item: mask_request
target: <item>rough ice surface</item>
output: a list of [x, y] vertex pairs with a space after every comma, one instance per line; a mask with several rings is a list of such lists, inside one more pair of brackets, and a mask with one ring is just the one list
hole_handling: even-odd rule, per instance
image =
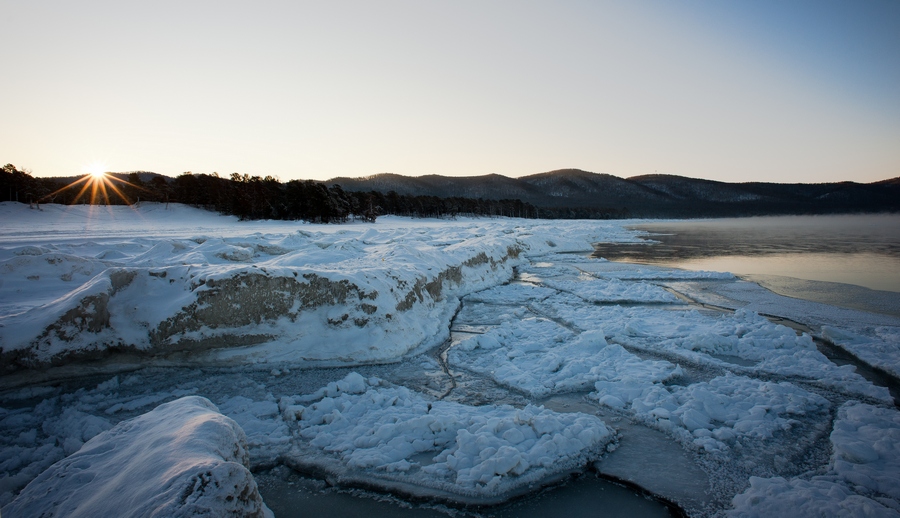
[[[639, 236], [618, 222], [493, 219], [423, 220], [380, 218], [376, 224], [314, 225], [296, 222], [243, 222], [183, 206], [29, 208], [2, 202], [0, 210], [0, 452], [0, 505], [9, 505], [33, 481], [51, 476], [55, 462], [67, 463], [122, 423], [161, 420], [154, 408], [190, 396], [204, 396], [243, 431], [246, 458], [238, 463], [254, 471], [282, 464], [324, 471], [334, 480], [461, 501], [498, 499], [590, 462], [600, 472], [620, 476], [680, 504], [691, 516], [842, 514], [875, 515], [900, 512], [897, 475], [898, 415], [887, 389], [822, 355], [811, 338], [823, 338], [889, 373], [900, 373], [900, 320], [781, 297], [726, 273], [685, 271], [609, 262], [589, 255], [592, 242], [636, 242]], [[109, 472], [128, 472], [146, 452], [132, 443]], [[810, 326], [801, 334], [765, 316], [778, 315]], [[674, 471], [662, 478], [658, 465]]]
[[[3, 274], [0, 322], [1, 359], [6, 369], [43, 366], [98, 356], [113, 348], [160, 354], [187, 351], [204, 362], [273, 361], [348, 363], [391, 360], [417, 349], [435, 346], [447, 338], [447, 325], [461, 296], [510, 280], [523, 252], [584, 250], [603, 233], [631, 239], [628, 232], [611, 224], [584, 223], [568, 238], [553, 221], [529, 226], [507, 220], [456, 221], [444, 224], [348, 225], [343, 228], [305, 225], [294, 222], [264, 222], [240, 226], [235, 220], [178, 205], [169, 210], [153, 203], [139, 209], [112, 207], [109, 214], [96, 214], [99, 208], [45, 206], [40, 212], [10, 202], [1, 207], [4, 221], [26, 224], [29, 232], [12, 231], [0, 237], [0, 270]], [[171, 230], [146, 227], [169, 224], [179, 216], [188, 222]]]
[[814, 329], [817, 336], [835, 344], [863, 361], [886, 371], [896, 378], [900, 377], [900, 318], [839, 307], [777, 295], [751, 282], [714, 283], [685, 281], [670, 281], [666, 285], [702, 303], [737, 309], [742, 308], [761, 314], [774, 315], [802, 323]]
[[832, 461], [826, 474], [803, 478], [751, 478], [749, 490], [735, 496], [731, 516], [803, 516], [826, 515], [859, 516], [897, 516], [900, 511], [900, 413], [895, 409], [877, 407], [856, 402], [848, 402], [840, 408], [830, 437], [833, 449]]
[[552, 321], [541, 318], [525, 318], [517, 321], [508, 321], [484, 334], [474, 336], [462, 341], [450, 350], [449, 359], [452, 365], [488, 376], [499, 382], [527, 393], [533, 397], [541, 397], [556, 393], [590, 390], [595, 382], [622, 382], [626, 380], [643, 380], [648, 383], [660, 382], [678, 375], [680, 371], [677, 366], [665, 361], [643, 361], [619, 345], [607, 343], [602, 331], [594, 330], [576, 334]]
[[900, 501], [900, 429], [900, 413], [895, 409], [874, 407], [870, 405], [848, 403], [841, 408], [831, 436], [834, 452], [833, 465], [835, 473], [854, 487], [863, 488], [877, 495], [885, 495]]
[[609, 395], [630, 404], [632, 410], [665, 430], [678, 431], [679, 435], [688, 437], [695, 445], [709, 451], [722, 450], [742, 439], [770, 439], [777, 431], [788, 431], [798, 422], [795, 418], [811, 415], [821, 417], [831, 404], [825, 398], [808, 392], [787, 382], [773, 383], [728, 374], [708, 381], [670, 389], [655, 384], [639, 391], [629, 382], [621, 389], [616, 383], [598, 382], [595, 396], [602, 401]]
[[234, 421], [220, 414], [214, 405], [204, 398], [191, 396], [162, 405], [142, 416], [120, 423], [111, 429], [97, 435], [72, 454], [52, 465], [28, 484], [16, 498], [1, 510], [6, 516], [60, 516], [83, 517], [108, 516], [272, 516], [259, 494], [254, 479], [246, 466], [249, 460], [243, 431]]
[[597, 458], [614, 438], [614, 434], [598, 417], [575, 413], [561, 414], [533, 406], [521, 408], [494, 405], [471, 407], [447, 401], [431, 401], [404, 387], [387, 386], [376, 378], [365, 379], [355, 372], [310, 396], [284, 397], [281, 401], [285, 419], [294, 426], [298, 444], [305, 445], [289, 454], [298, 465], [329, 461], [323, 455], [332, 454], [349, 468], [362, 470], [374, 477], [381, 477], [458, 494], [476, 496], [496, 495], [583, 465], [590, 459]]
[[812, 338], [806, 334], [797, 335], [795, 331], [785, 326], [774, 323], [754, 312], [742, 308], [731, 314], [708, 314], [694, 310], [675, 312], [663, 309], [619, 306], [595, 307], [572, 304], [568, 299], [547, 298], [543, 302], [547, 315], [577, 323], [585, 328], [602, 328], [607, 340], [642, 351], [663, 353], [688, 362], [707, 365], [726, 366], [733, 371], [756, 374], [771, 373], [887, 402], [891, 400], [887, 389], [874, 386], [859, 375], [852, 366], [837, 366], [817, 350]]

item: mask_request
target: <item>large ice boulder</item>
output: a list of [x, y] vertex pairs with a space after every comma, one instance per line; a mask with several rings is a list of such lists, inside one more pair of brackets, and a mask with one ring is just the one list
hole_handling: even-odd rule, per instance
[[253, 478], [246, 466], [249, 461], [245, 435], [235, 421], [219, 413], [217, 408], [205, 397], [189, 396], [164, 404], [141, 416], [121, 423], [91, 439], [78, 451], [51, 466], [34, 480], [10, 503], [2, 509], [3, 516], [86, 517], [111, 516], [127, 517], [150, 516], [233, 516], [266, 517], [273, 516], [263, 502]]

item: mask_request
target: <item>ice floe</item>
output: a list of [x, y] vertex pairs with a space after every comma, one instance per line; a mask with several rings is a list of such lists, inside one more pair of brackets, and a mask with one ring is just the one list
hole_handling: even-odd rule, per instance
[[[602, 403], [612, 396], [625, 403], [639, 416], [668, 431], [676, 432], [707, 451], [718, 451], [743, 439], [763, 440], [772, 438], [776, 432], [790, 430], [796, 423], [795, 418], [810, 415], [822, 416], [831, 404], [824, 398], [786, 382], [775, 383], [727, 374], [706, 382], [667, 388], [657, 384], [641, 387], [628, 383], [597, 382], [595, 395]], [[690, 432], [688, 437], [683, 431]]]
[[897, 468], [900, 463], [900, 413], [895, 409], [882, 408], [856, 402], [848, 402], [840, 408], [830, 437], [833, 449], [832, 463], [824, 474], [786, 479], [782, 477], [766, 478], [750, 478], [750, 487], [744, 492], [735, 496], [730, 516], [789, 516], [835, 515], [858, 516], [897, 516], [900, 510], [900, 472]]
[[294, 429], [299, 447], [286, 455], [298, 467], [316, 465], [339, 471], [343, 467], [359, 470], [371, 477], [397, 481], [414, 488], [436, 490], [461, 497], [494, 497], [585, 465], [588, 461], [599, 457], [615, 438], [614, 432], [595, 416], [575, 413], [559, 414], [533, 405], [520, 408], [492, 405], [473, 407], [445, 401], [432, 401], [404, 387], [392, 386], [374, 378], [366, 379], [355, 372], [309, 396], [285, 397], [280, 403], [285, 419]]
[[681, 369], [667, 361], [643, 361], [619, 345], [607, 343], [602, 331], [594, 330], [576, 334], [552, 321], [540, 318], [525, 318], [517, 321], [507, 321], [485, 333], [465, 339], [452, 348], [448, 357], [452, 365], [488, 376], [500, 383], [528, 393], [531, 397], [542, 397], [555, 393], [590, 390], [596, 381], [644, 380], [649, 383], [660, 382], [679, 375]]

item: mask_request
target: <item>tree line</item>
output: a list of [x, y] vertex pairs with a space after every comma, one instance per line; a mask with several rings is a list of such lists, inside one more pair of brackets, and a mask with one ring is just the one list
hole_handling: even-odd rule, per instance
[[21, 171], [8, 163], [0, 172], [0, 201], [17, 201], [25, 203], [56, 203], [69, 205], [81, 203], [128, 205], [142, 202], [181, 203], [238, 217], [243, 220], [269, 219], [280, 220], [302, 220], [319, 223], [340, 223], [353, 219], [371, 221], [382, 215], [447, 218], [462, 216], [501, 216], [531, 218], [611, 217], [609, 213], [588, 209], [539, 208], [517, 199], [490, 200], [459, 197], [442, 197], [426, 195], [402, 195], [395, 192], [348, 192], [336, 184], [330, 186], [311, 180], [293, 180], [283, 183], [271, 176], [264, 177], [235, 173], [226, 178], [215, 174], [194, 174], [186, 172], [173, 179], [155, 174], [146, 182], [139, 173], [107, 174], [103, 188], [93, 186], [87, 175], [72, 182], [32, 177], [28, 171]]

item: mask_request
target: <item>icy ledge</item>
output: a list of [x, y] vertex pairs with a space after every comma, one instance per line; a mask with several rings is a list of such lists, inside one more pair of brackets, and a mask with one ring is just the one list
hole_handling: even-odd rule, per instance
[[[448, 337], [447, 325], [462, 295], [509, 280], [524, 248], [512, 238], [476, 237], [452, 246], [396, 244], [387, 251], [351, 238], [352, 251], [333, 251], [325, 257], [335, 263], [311, 264], [310, 246], [318, 250], [344, 246], [332, 243], [294, 245], [298, 249], [268, 258], [247, 256], [254, 264], [218, 264], [170, 265], [194, 260], [168, 250], [162, 267], [129, 266], [107, 268], [52, 302], [0, 317], [0, 366], [6, 372], [103, 357], [122, 350], [149, 355], [177, 356], [180, 361], [209, 362], [297, 362], [360, 363], [395, 360], [416, 349], [432, 347]], [[57, 261], [29, 248], [30, 255], [17, 256], [18, 263]], [[340, 263], [341, 253], [350, 258]]]
[[65, 516], [69, 517], [128, 516], [166, 516], [170, 517], [211, 516], [272, 517], [272, 513], [264, 504], [250, 471], [245, 467], [249, 461], [244, 432], [233, 420], [221, 414], [207, 398], [191, 396], [164, 404], [141, 416], [121, 423], [87, 442], [80, 450], [50, 467], [29, 484], [14, 500], [1, 510], [4, 516]]
[[508, 406], [473, 407], [445, 401], [432, 401], [406, 388], [352, 373], [311, 395], [282, 398], [280, 406], [295, 438], [295, 446], [283, 460], [294, 469], [322, 472], [344, 484], [368, 485], [415, 495], [434, 497], [456, 502], [482, 504], [499, 502], [520, 491], [583, 467], [614, 447], [615, 433], [597, 417], [579, 413], [562, 414], [530, 405], [520, 409]]

